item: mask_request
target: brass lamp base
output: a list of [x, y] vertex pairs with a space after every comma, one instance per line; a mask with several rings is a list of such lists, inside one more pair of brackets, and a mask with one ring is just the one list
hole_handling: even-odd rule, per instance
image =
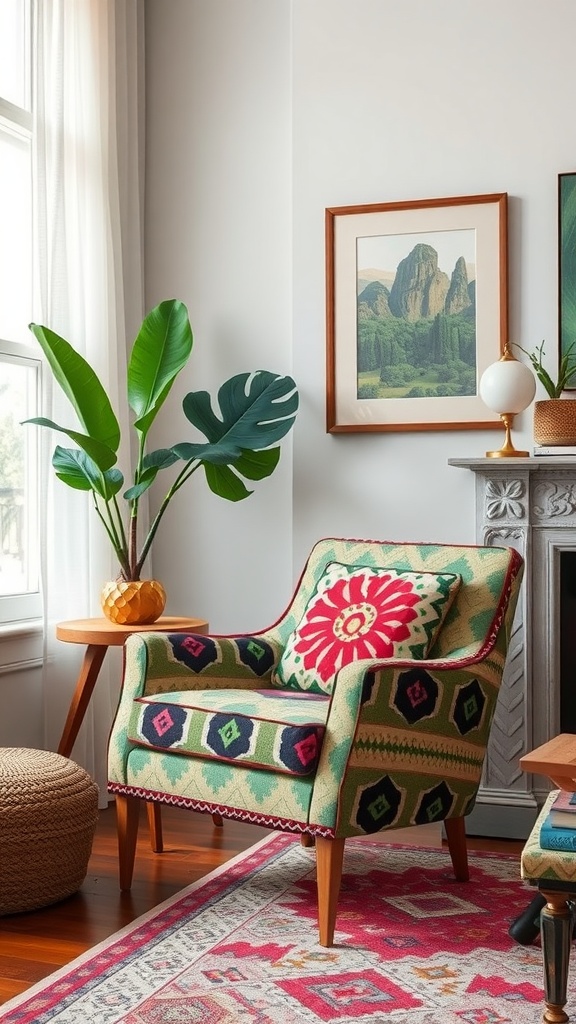
[[506, 458], [529, 457], [529, 452], [516, 450], [511, 439], [511, 428], [514, 416], [512, 413], [502, 413], [501, 416], [505, 429], [505, 439], [502, 448], [498, 450], [485, 452], [487, 458]]
[[494, 451], [487, 451], [485, 454], [486, 457], [495, 458], [529, 457], [531, 453], [527, 451], [517, 450], [512, 446], [508, 448], [506, 446], [501, 449]]

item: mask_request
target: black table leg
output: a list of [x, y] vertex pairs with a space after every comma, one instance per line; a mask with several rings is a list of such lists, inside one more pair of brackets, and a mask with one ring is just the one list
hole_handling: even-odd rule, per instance
[[542, 1019], [549, 1024], [565, 1024], [569, 1019], [564, 1009], [567, 999], [567, 983], [572, 934], [572, 912], [567, 893], [540, 889], [547, 902], [541, 912], [541, 939], [543, 955], [545, 999], [546, 1008]]

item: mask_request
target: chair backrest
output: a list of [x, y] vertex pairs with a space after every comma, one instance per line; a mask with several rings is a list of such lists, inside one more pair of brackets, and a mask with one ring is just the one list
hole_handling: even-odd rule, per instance
[[393, 568], [398, 571], [447, 572], [461, 575], [462, 583], [429, 657], [441, 659], [471, 656], [481, 650], [489, 635], [495, 633], [507, 611], [510, 590], [523, 565], [521, 556], [512, 548], [505, 547], [376, 541], [356, 539], [326, 538], [316, 543], [307, 561], [290, 604], [285, 612], [268, 632], [284, 644], [299, 622], [319, 580], [330, 562], [337, 562], [351, 566], [369, 566], [375, 568]]

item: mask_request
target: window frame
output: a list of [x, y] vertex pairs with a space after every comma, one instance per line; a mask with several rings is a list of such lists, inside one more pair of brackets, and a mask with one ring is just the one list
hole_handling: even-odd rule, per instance
[[[43, 608], [40, 580], [40, 546], [39, 542], [40, 530], [39, 516], [40, 498], [40, 447], [38, 431], [31, 428], [27, 441], [28, 455], [26, 466], [26, 489], [30, 488], [31, 481], [36, 481], [36, 508], [29, 529], [36, 537], [36, 549], [33, 556], [37, 565], [37, 589], [22, 593], [0, 594], [0, 628], [41, 619]], [[33, 371], [34, 376], [31, 387], [35, 396], [35, 414], [40, 415], [42, 396], [42, 361], [30, 347], [0, 338], [0, 363], [11, 363], [23, 366]]]
[[[40, 631], [42, 627], [43, 604], [41, 591], [40, 554], [40, 443], [37, 437], [30, 436], [26, 443], [29, 456], [26, 461], [26, 488], [36, 482], [36, 508], [30, 529], [34, 531], [36, 549], [33, 556], [37, 566], [37, 589], [25, 593], [0, 595], [0, 638], [3, 643], [7, 636], [22, 636]], [[24, 18], [24, 77], [25, 85], [24, 106], [20, 106], [0, 96], [0, 126], [4, 132], [26, 140], [29, 144], [33, 145], [32, 80], [32, 17], [30, 0], [22, 0], [25, 5]], [[32, 347], [21, 341], [0, 337], [0, 363], [16, 363], [30, 368], [34, 375], [31, 386], [35, 399], [35, 415], [39, 415], [42, 407], [42, 361]], [[30, 283], [33, 287], [33, 242], [31, 238]], [[0, 657], [0, 673], [7, 669], [4, 657]], [[30, 193], [30, 203], [34, 203], [32, 183]]]

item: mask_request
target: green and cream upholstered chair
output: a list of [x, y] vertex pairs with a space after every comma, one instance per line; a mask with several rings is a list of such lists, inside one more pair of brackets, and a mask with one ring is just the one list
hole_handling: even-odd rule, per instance
[[228, 816], [301, 835], [304, 845], [316, 844], [320, 944], [332, 945], [346, 838], [418, 824], [444, 820], [455, 876], [468, 879], [464, 818], [474, 806], [505, 661], [522, 571], [522, 558], [511, 548], [382, 542], [327, 538], [314, 545], [287, 610], [273, 626], [252, 635], [214, 636], [144, 633], [127, 639], [123, 687], [109, 742], [109, 789], [117, 801], [121, 888], [131, 888], [140, 800], [212, 813], [217, 823]]

